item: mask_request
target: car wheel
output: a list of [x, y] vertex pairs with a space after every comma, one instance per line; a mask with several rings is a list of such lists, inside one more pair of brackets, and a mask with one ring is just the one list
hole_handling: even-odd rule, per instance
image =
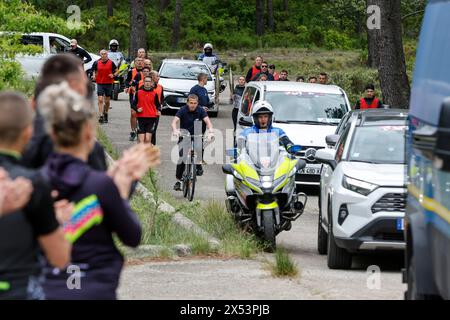
[[331, 201], [330, 202], [328, 207], [329, 215], [328, 227], [327, 256], [327, 264], [330, 269], [341, 269], [346, 270], [351, 268], [352, 262], [352, 255], [345, 249], [338, 247], [335, 240], [333, 232], [332, 222]]

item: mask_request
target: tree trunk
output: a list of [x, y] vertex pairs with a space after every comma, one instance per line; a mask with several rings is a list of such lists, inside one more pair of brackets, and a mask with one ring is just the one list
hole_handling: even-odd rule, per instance
[[256, 35], [258, 36], [262, 36], [264, 33], [264, 0], [256, 0]]
[[107, 11], [107, 17], [112, 17], [113, 15], [113, 0], [108, 0]]
[[284, 0], [283, 3], [283, 10], [287, 12], [289, 9], [289, 0]]
[[267, 0], [267, 7], [268, 21], [268, 25], [271, 32], [275, 32], [274, 14], [273, 9], [273, 0]]
[[401, 9], [401, 0], [375, 0], [376, 4], [381, 8], [381, 26], [379, 44], [379, 67], [378, 67], [381, 86], [385, 103], [394, 108], [409, 108], [410, 86], [406, 71], [406, 67], [402, 36]]
[[172, 48], [175, 49], [177, 48], [179, 42], [180, 36], [180, 26], [181, 6], [181, 0], [176, 0], [175, 15], [173, 25], [172, 44]]
[[91, 0], [87, 0], [87, 7], [88, 9], [92, 9], [93, 7], [93, 2], [95, 1]]
[[170, 3], [170, 0], [160, 0], [160, 13], [161, 13], [166, 10]]
[[[368, 48], [368, 66], [372, 68], [378, 68], [379, 66], [379, 50], [378, 46], [380, 42], [380, 29], [374, 28], [373, 29], [367, 28]], [[378, 5], [376, 0], [366, 0], [367, 8], [372, 5]]]
[[137, 54], [137, 50], [140, 48], [147, 48], [146, 37], [146, 23], [147, 25], [145, 10], [145, 0], [130, 0], [130, 19], [131, 23], [130, 41], [129, 56], [134, 58]]

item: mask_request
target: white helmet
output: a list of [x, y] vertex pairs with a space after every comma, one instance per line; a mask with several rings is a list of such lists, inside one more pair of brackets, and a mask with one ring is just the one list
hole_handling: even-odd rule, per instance
[[119, 42], [115, 39], [113, 39], [109, 42], [109, 46], [115, 45], [119, 46]]
[[269, 102], [262, 100], [263, 101], [258, 101], [254, 104], [253, 109], [252, 115], [255, 126], [259, 129], [260, 129], [259, 121], [258, 120], [258, 116], [264, 114], [268, 114], [269, 116], [269, 120], [268, 127], [272, 127], [273, 108]]
[[213, 50], [211, 49], [213, 49], [213, 45], [210, 43], [206, 43], [204, 46], [204, 50], [209, 49]]

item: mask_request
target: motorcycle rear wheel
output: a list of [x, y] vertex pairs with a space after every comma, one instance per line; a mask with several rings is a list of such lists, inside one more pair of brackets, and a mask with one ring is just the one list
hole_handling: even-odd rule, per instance
[[113, 87], [112, 97], [114, 101], [117, 101], [118, 99], [119, 94], [120, 90], [120, 85], [119, 83], [115, 83], [114, 82]]

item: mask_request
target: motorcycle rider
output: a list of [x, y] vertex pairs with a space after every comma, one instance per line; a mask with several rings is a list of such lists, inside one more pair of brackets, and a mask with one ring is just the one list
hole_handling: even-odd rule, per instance
[[118, 51], [119, 46], [119, 42], [115, 39], [113, 39], [109, 42], [109, 46], [110, 50], [108, 52], [108, 58], [113, 61], [117, 68], [118, 69], [119, 69], [121, 64], [125, 59], [125, 58], [122, 52]]
[[216, 71], [218, 67], [220, 61], [217, 55], [213, 53], [213, 45], [210, 43], [206, 43], [204, 46], [204, 53], [203, 53], [198, 56], [198, 60], [205, 62], [209, 67], [212, 73], [215, 74]]
[[254, 104], [253, 109], [253, 114], [252, 114], [254, 125], [251, 127], [246, 129], [242, 132], [238, 138], [237, 143], [239, 151], [246, 146], [247, 139], [250, 134], [269, 133], [274, 133], [278, 136], [280, 145], [284, 146], [287, 152], [291, 152], [291, 148], [295, 145], [289, 138], [284, 131], [280, 128], [273, 127], [273, 108], [269, 102], [265, 101], [259, 101]]

